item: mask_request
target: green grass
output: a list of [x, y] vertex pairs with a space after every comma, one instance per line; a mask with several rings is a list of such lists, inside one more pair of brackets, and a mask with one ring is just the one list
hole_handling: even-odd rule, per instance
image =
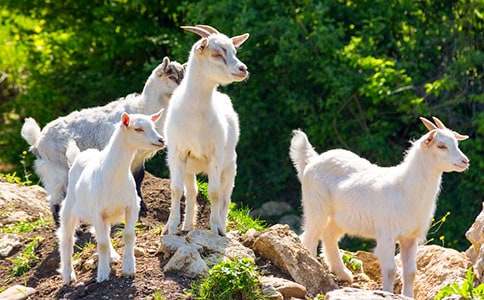
[[447, 297], [452, 296], [460, 296], [459, 300], [460, 299], [465, 300], [484, 299], [484, 283], [474, 286], [474, 274], [471, 267], [466, 273], [466, 278], [462, 284], [454, 283], [446, 286], [441, 289], [437, 294], [434, 300], [441, 300]]
[[197, 179], [197, 187], [200, 195], [208, 202], [209, 202], [208, 193], [208, 186], [207, 182], [201, 181]]
[[153, 300], [166, 300], [167, 298], [162, 294], [160, 290], [156, 290], [152, 295]]
[[9, 260], [12, 264], [11, 273], [14, 276], [20, 276], [24, 274], [30, 270], [36, 262], [38, 262], [39, 258], [35, 253], [43, 239], [40, 237], [36, 237], [30, 241], [22, 252], [14, 258], [10, 258]]
[[359, 271], [361, 270], [363, 265], [362, 261], [356, 258], [352, 253], [345, 251], [344, 250], [342, 258], [345, 265], [352, 271]]
[[250, 229], [254, 229], [258, 231], [263, 231], [266, 227], [265, 222], [259, 219], [255, 219], [250, 216], [250, 209], [242, 207], [238, 208], [235, 203], [231, 203], [230, 205], [228, 217], [228, 230], [236, 230], [243, 234]]
[[259, 278], [259, 274], [253, 260], [248, 258], [237, 259], [225, 261], [215, 265], [209, 272], [207, 276], [193, 284], [191, 290], [191, 295], [193, 299], [202, 300], [231, 300], [236, 299], [255, 300], [264, 299], [261, 289]]
[[89, 253], [94, 252], [96, 248], [96, 244], [94, 242], [90, 241], [87, 241], [82, 247], [77, 244], [74, 245], [75, 249], [79, 250], [77, 251], [79, 252], [74, 253], [73, 258], [73, 260], [77, 260], [86, 255]]
[[50, 224], [46, 219], [40, 218], [34, 221], [21, 221], [3, 226], [0, 227], [0, 233], [10, 233], [14, 234], [29, 233], [41, 228], [48, 226]]

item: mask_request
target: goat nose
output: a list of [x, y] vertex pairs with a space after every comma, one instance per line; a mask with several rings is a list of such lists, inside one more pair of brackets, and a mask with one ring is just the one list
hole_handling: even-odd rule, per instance
[[469, 164], [470, 162], [471, 161], [467, 158], [464, 158], [460, 161], [465, 164]]
[[163, 144], [164, 142], [165, 141], [161, 138], [159, 138], [158, 141]]
[[243, 72], [244, 73], [248, 72], [247, 71], [247, 66], [245, 65], [240, 65], [239, 67], [239, 71]]

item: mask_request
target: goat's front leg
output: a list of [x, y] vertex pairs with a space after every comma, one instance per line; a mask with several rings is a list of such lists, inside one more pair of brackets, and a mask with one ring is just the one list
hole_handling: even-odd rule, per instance
[[402, 294], [408, 297], [413, 298], [413, 284], [417, 268], [416, 265], [416, 256], [418, 241], [414, 238], [409, 238], [407, 239], [400, 239], [400, 245], [401, 259], [403, 270], [403, 283]]
[[186, 165], [186, 161], [181, 160], [179, 156], [175, 153], [168, 151], [168, 161], [170, 172], [171, 205], [170, 210], [170, 214], [167, 222], [163, 230], [163, 234], [176, 234], [178, 226], [180, 223], [180, 201], [183, 194], [184, 182], [184, 178]]
[[109, 279], [110, 271], [110, 256], [111, 252], [109, 239], [110, 239], [109, 233], [110, 225], [104, 222], [100, 215], [94, 224], [96, 235], [97, 245], [98, 259], [97, 282], [101, 282]]
[[230, 166], [225, 168], [222, 174], [221, 183], [222, 187], [221, 188], [221, 202], [219, 216], [220, 214], [220, 219], [222, 223], [222, 228], [226, 229], [226, 225], [228, 217], [229, 208], [231, 200], [232, 191], [233, 191], [236, 173], [236, 162], [234, 161]]
[[222, 223], [220, 218], [220, 214], [222, 206], [221, 191], [221, 180], [223, 160], [223, 153], [219, 153], [210, 161], [209, 165], [208, 180], [208, 194], [211, 204], [210, 223], [210, 227], [212, 231], [216, 234], [225, 235], [225, 228]]
[[393, 292], [393, 288], [395, 275], [396, 271], [396, 266], [394, 258], [395, 252], [395, 240], [389, 235], [381, 234], [377, 239], [377, 245], [375, 251], [380, 263], [381, 270], [383, 282], [383, 291]]
[[185, 199], [186, 203], [185, 208], [185, 214], [184, 221], [182, 226], [182, 230], [189, 231], [193, 230], [195, 224], [197, 212], [197, 205], [196, 198], [198, 193], [197, 188], [196, 178], [195, 174], [190, 174], [186, 173], [184, 179], [185, 177]]
[[61, 222], [58, 231], [59, 242], [60, 260], [61, 263], [60, 270], [62, 278], [65, 284], [69, 284], [71, 281], [75, 281], [76, 279], [75, 273], [73, 269], [72, 260], [73, 249], [74, 243], [74, 234], [76, 223], [75, 219], [68, 213], [64, 213], [61, 218]]
[[127, 207], [125, 211], [125, 217], [124, 240], [123, 266], [122, 273], [126, 276], [134, 276], [136, 268], [136, 264], [134, 252], [135, 242], [136, 238], [135, 233], [135, 225], [138, 218], [139, 208], [139, 204], [140, 199], [137, 197], [136, 205], [134, 206]]

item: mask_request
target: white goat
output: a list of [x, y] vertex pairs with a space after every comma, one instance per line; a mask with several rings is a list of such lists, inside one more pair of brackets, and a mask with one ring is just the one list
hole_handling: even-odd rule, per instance
[[[184, 70], [183, 66], [176, 62], [170, 62], [169, 58], [165, 57], [162, 63], [153, 70], [144, 87], [141, 95], [132, 94], [103, 106], [84, 109], [80, 111], [75, 111], [64, 117], [60, 117], [46, 125], [42, 131], [33, 118], [27, 118], [22, 128], [21, 135], [31, 146], [31, 152], [37, 156], [34, 167], [49, 195], [49, 201], [56, 223], [58, 223], [58, 212], [60, 203], [64, 199], [67, 183], [68, 163], [65, 155], [67, 145], [69, 140], [74, 140], [81, 150], [90, 148], [103, 149], [114, 131], [115, 125], [123, 112], [134, 113], [151, 114], [167, 107], [171, 95], [182, 79]], [[136, 182], [138, 195], [142, 198], [140, 189], [144, 173], [144, 161], [153, 155], [154, 151], [139, 151], [135, 157], [132, 167]], [[156, 126], [161, 134], [164, 115]], [[142, 200], [141, 204], [142, 210], [144, 205]]]
[[66, 284], [75, 279], [72, 263], [74, 232], [79, 222], [88, 223], [94, 225], [97, 244], [98, 259], [97, 282], [108, 280], [110, 272], [110, 256], [114, 261], [120, 257], [113, 248], [110, 239], [111, 224], [118, 223], [125, 219], [124, 238], [123, 275], [134, 275], [135, 271], [134, 247], [135, 241], [135, 223], [138, 218], [140, 199], [137, 195], [135, 182], [130, 168], [137, 150], [155, 151], [161, 149], [164, 145], [163, 139], [156, 130], [154, 124], [161, 116], [161, 111], [151, 116], [123, 113], [121, 117], [121, 123], [117, 124], [114, 132], [103, 150], [89, 149], [81, 152], [74, 142], [70, 142], [66, 152], [67, 159], [72, 166], [69, 171], [67, 194], [60, 211], [60, 227], [58, 231], [61, 266], [60, 270], [63, 280]]
[[462, 172], [469, 167], [469, 159], [458, 149], [458, 141], [469, 138], [446, 128], [440, 120], [434, 118], [436, 125], [424, 118], [420, 118], [429, 132], [413, 143], [401, 164], [393, 167], [383, 167], [377, 166], [349, 151], [337, 149], [317, 154], [302, 131], [295, 131], [290, 145], [290, 156], [294, 164], [302, 185], [302, 202], [304, 214], [304, 232], [301, 238], [304, 245], [315, 256], [317, 251], [318, 241], [322, 240], [325, 257], [331, 270], [340, 280], [352, 281], [352, 274], [344, 265], [339, 254], [338, 241], [342, 235], [347, 234], [368, 238], [375, 238], [377, 242], [375, 251], [381, 266], [384, 290], [392, 292], [395, 272], [395, 243], [399, 242], [403, 268], [403, 295], [413, 296], [413, 282], [416, 270], [416, 253], [417, 243], [425, 238], [434, 212], [443, 172]]
[[171, 205], [170, 214], [164, 233], [174, 234], [180, 222], [180, 200], [185, 188], [186, 210], [182, 230], [192, 230], [196, 216], [196, 197], [197, 193], [196, 174], [203, 172], [208, 175], [208, 192], [211, 204], [210, 227], [214, 233], [225, 234], [226, 219], [236, 172], [236, 147], [239, 136], [239, 124], [237, 115], [228, 96], [217, 91], [219, 85], [244, 80], [248, 75], [247, 67], [236, 57], [236, 49], [250, 37], [248, 33], [230, 38], [207, 25], [185, 26], [181, 28], [199, 34], [202, 38], [193, 45], [190, 53], [185, 76], [180, 85], [175, 91], [168, 108], [164, 131], [167, 142], [167, 159], [170, 171], [171, 187]]

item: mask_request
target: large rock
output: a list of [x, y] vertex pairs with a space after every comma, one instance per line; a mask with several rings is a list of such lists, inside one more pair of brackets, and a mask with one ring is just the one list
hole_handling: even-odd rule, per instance
[[[449, 284], [456, 283], [461, 283], [465, 277], [466, 271], [472, 264], [465, 254], [455, 250], [435, 245], [429, 245], [427, 246], [420, 246], [417, 251], [417, 270], [414, 285], [414, 293], [415, 299], [433, 299], [440, 289]], [[400, 270], [401, 270], [401, 264], [399, 254], [395, 259]], [[396, 291], [401, 290], [401, 282], [398, 280]]]
[[13, 234], [5, 234], [0, 237], [0, 258], [4, 258], [14, 254], [14, 252], [20, 248], [22, 244], [21, 245], [20, 239], [17, 235]]
[[163, 254], [165, 258], [170, 258], [164, 267], [164, 271], [171, 271], [183, 274], [192, 278], [206, 273], [210, 267], [226, 259], [242, 258], [247, 257], [255, 259], [254, 252], [240, 243], [233, 237], [229, 233], [225, 238], [215, 234], [207, 230], [193, 230], [185, 236], [169, 235], [165, 235], [161, 237], [161, 241], [160, 250]]
[[260, 217], [265, 218], [270, 217], [281, 216], [288, 212], [292, 211], [293, 209], [288, 203], [279, 201], [269, 201], [264, 203], [261, 207], [253, 210], [250, 214], [254, 217]]
[[365, 290], [353, 288], [345, 288], [341, 289], [335, 290], [326, 294], [324, 299], [327, 300], [388, 300], [410, 300], [411, 298], [406, 297], [402, 295], [398, 295], [378, 290]]
[[268, 259], [277, 266], [288, 273], [296, 282], [306, 287], [309, 292], [314, 295], [322, 292], [326, 292], [338, 288], [337, 284], [335, 283], [326, 267], [315, 258], [311, 256], [309, 252], [304, 248], [296, 234], [286, 225], [274, 225], [257, 236], [253, 244], [253, 249], [264, 258]]
[[262, 290], [271, 290], [270, 287], [271, 287], [283, 296], [284, 299], [299, 298], [305, 298], [307, 292], [305, 287], [295, 282], [286, 279], [270, 276], [262, 276], [261, 278]]
[[21, 285], [16, 285], [10, 287], [1, 293], [0, 294], [0, 299], [3, 300], [21, 300], [26, 299], [30, 296], [34, 294], [36, 291], [35, 289]]
[[46, 218], [51, 215], [46, 193], [44, 189], [39, 186], [23, 186], [4, 182], [0, 182], [0, 225], [22, 221], [28, 221], [37, 219], [41, 217]]
[[483, 209], [471, 227], [466, 233], [466, 238], [471, 242], [471, 246], [466, 252], [466, 254], [469, 258], [473, 264], [473, 268], [474, 272], [481, 283], [484, 283], [484, 201], [483, 203]]

